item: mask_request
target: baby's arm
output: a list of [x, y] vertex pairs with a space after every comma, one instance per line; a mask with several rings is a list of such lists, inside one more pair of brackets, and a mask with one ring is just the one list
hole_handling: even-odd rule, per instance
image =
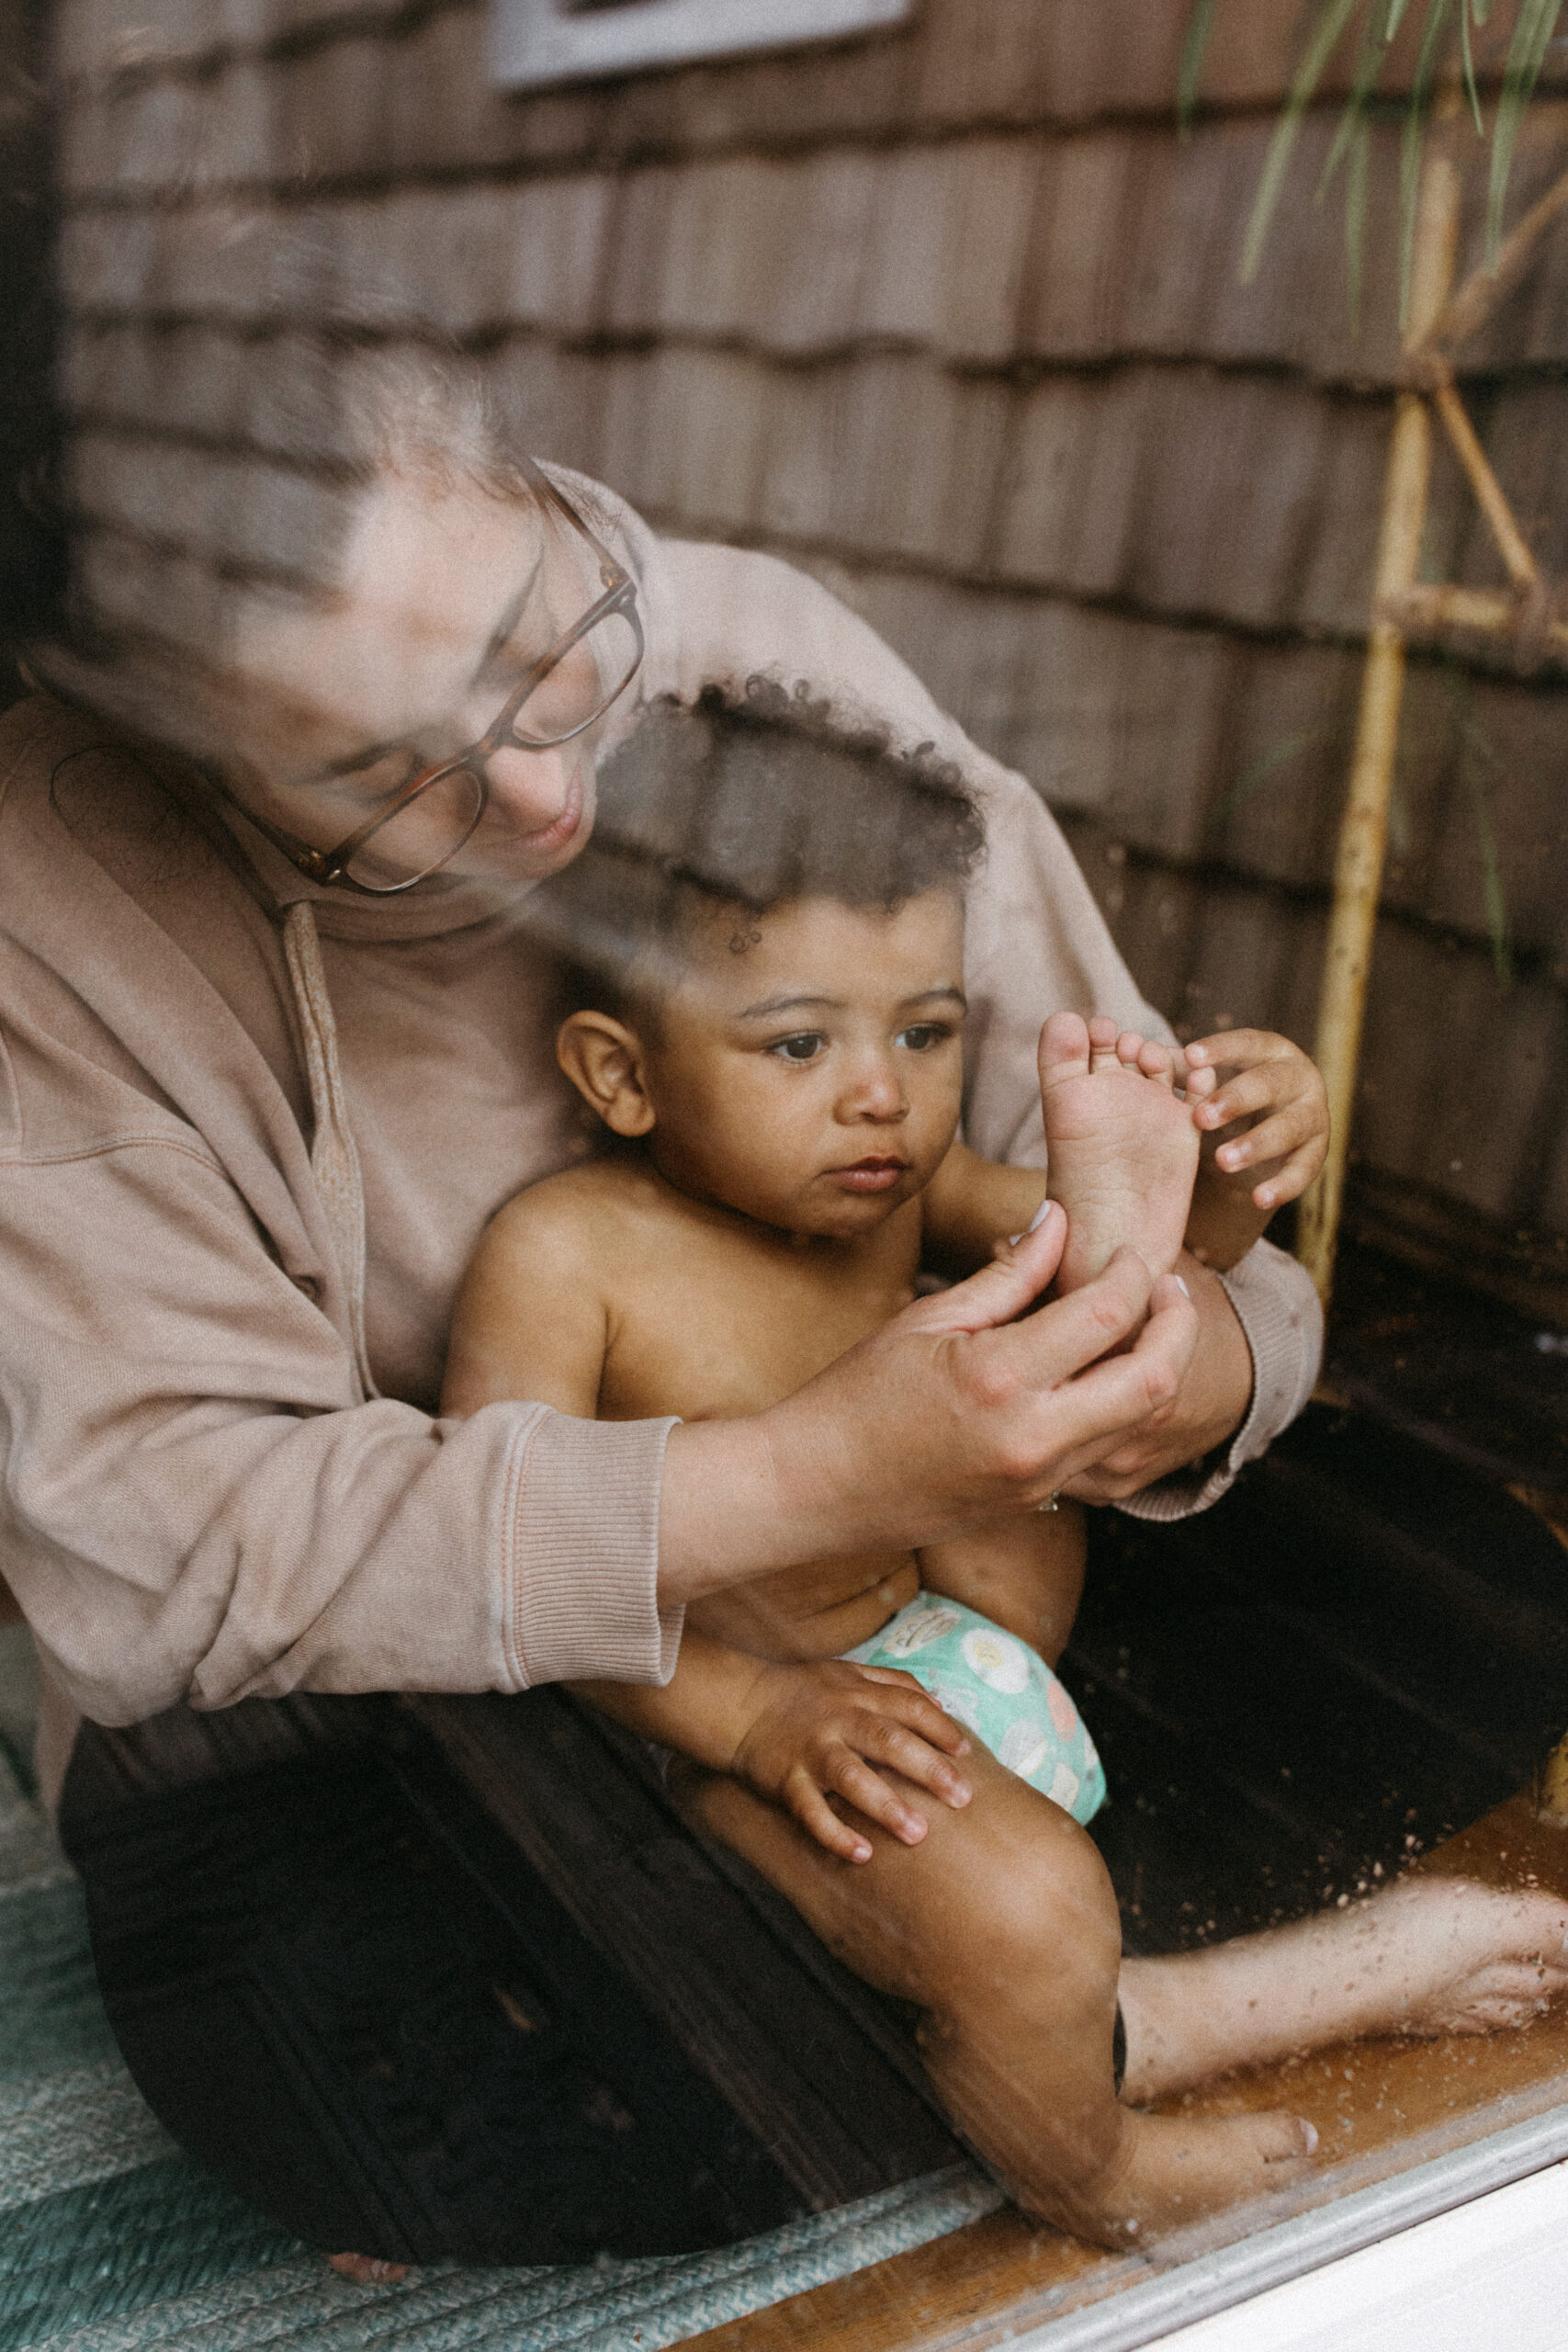
[[954, 1141], [922, 1196], [922, 1251], [927, 1263], [944, 1274], [961, 1278], [990, 1261], [998, 1243], [1026, 1230], [1047, 1199], [1047, 1179], [1043, 1170], [1010, 1167], [982, 1159], [961, 1141]]
[[1319, 1170], [1326, 1154], [1329, 1125], [1325, 1085], [1306, 1053], [1280, 1035], [1241, 1029], [1197, 1040], [1184, 1050], [1189, 1091], [1205, 1146], [1194, 1191], [1185, 1244], [1196, 1258], [1222, 1272], [1235, 1265], [1261, 1235], [1278, 1209], [1302, 1193]]
[[[682, 1637], [675, 1674], [663, 1689], [598, 1680], [571, 1686], [599, 1708], [637, 1733], [716, 1770], [734, 1773], [788, 1811], [827, 1849], [854, 1861], [870, 1860], [872, 1846], [827, 1803], [832, 1793], [909, 1845], [924, 1837], [927, 1825], [897, 1793], [877, 1767], [893, 1770], [953, 1805], [966, 1804], [970, 1791], [947, 1759], [967, 1748], [962, 1732], [907, 1675], [834, 1661], [790, 1664], [753, 1657], [689, 1631]], [[577, 1418], [594, 1418], [617, 1305], [615, 1245], [595, 1203], [569, 1173], [520, 1193], [497, 1215], [480, 1242], [458, 1295], [442, 1403], [443, 1413], [465, 1415], [504, 1398], [539, 1400]]]
[[481, 1238], [461, 1284], [454, 1317], [442, 1396], [442, 1414], [467, 1417], [491, 1402], [511, 1398], [542, 1402], [576, 1418], [595, 1419], [609, 1341], [615, 1275], [613, 1257], [594, 1238], [599, 1220], [569, 1175], [550, 1179], [516, 1195], [497, 1213]]

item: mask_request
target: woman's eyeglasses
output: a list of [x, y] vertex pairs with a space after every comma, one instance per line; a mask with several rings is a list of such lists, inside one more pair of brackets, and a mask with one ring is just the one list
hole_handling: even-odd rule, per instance
[[528, 460], [527, 476], [548, 514], [558, 512], [595, 560], [603, 592], [526, 670], [486, 734], [447, 761], [414, 768], [389, 786], [382, 806], [332, 849], [321, 850], [278, 828], [240, 802], [243, 815], [306, 876], [318, 884], [386, 897], [407, 891], [447, 865], [469, 839], [485, 815], [491, 788], [487, 764], [494, 754], [508, 750], [541, 751], [570, 741], [592, 726], [628, 686], [643, 658], [644, 641], [634, 581], [565, 496]]

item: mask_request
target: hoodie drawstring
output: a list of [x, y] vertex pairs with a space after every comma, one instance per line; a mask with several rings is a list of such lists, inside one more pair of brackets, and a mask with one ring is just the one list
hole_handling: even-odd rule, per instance
[[310, 1163], [348, 1298], [352, 1335], [358, 1372], [367, 1398], [378, 1394], [370, 1372], [365, 1335], [366, 1219], [362, 1170], [345, 1105], [335, 1022], [311, 906], [304, 899], [289, 904], [284, 921], [284, 949], [303, 1038], [313, 1120]]

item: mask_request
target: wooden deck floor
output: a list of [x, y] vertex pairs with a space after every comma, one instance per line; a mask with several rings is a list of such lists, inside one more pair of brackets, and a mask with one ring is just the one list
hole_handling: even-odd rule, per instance
[[[1568, 2099], [1568, 2003], [1523, 2031], [1422, 2042], [1376, 2041], [1333, 2047], [1307, 2058], [1232, 2077], [1190, 2097], [1191, 2108], [1214, 2114], [1283, 2106], [1312, 2120], [1320, 2133], [1320, 2171], [1311, 2184], [1259, 2218], [1266, 2222], [1325, 2202]], [[984, 2352], [1026, 2327], [1102, 2298], [1151, 2274], [1141, 2259], [1097, 2252], [1009, 2209], [927, 2245], [688, 2341], [687, 2352]], [[1537, 1884], [1568, 1897], [1568, 1827], [1540, 1819], [1532, 1792], [1522, 1793], [1428, 1853], [1415, 1866], [1424, 1873], [1462, 1874], [1508, 1888]], [[1528, 1497], [1568, 1545], [1561, 1504]]]

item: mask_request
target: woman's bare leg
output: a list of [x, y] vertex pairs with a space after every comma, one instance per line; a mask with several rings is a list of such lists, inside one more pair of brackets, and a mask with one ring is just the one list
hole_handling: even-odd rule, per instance
[[1021, 2205], [1079, 2234], [1113, 2245], [1187, 2222], [1298, 2177], [1313, 2143], [1308, 2128], [1289, 2115], [1162, 2118], [1140, 2115], [1116, 2099], [1111, 2046], [1121, 1958], [1117, 1905], [1094, 1844], [1068, 1815], [982, 1752], [971, 1758], [975, 1799], [961, 1814], [925, 1804], [931, 1829], [920, 1846], [907, 1849], [863, 1823], [874, 1857], [861, 1868], [833, 1860], [783, 1814], [732, 1780], [682, 1770], [671, 1784], [697, 1825], [740, 1852], [791, 1900], [831, 1949], [867, 1981], [919, 2005], [920, 2052], [939, 2095], [959, 2126], [998, 2168]]
[[1423, 1873], [1347, 1907], [1174, 1959], [1123, 1962], [1121, 1995], [1128, 2037], [1127, 2097], [1161, 2099], [1232, 2066], [1269, 2063], [1325, 2043], [1374, 2035], [1475, 2034], [1523, 2024], [1568, 1989], [1568, 1904], [1551, 1894], [1495, 1891], [1464, 1880]]

